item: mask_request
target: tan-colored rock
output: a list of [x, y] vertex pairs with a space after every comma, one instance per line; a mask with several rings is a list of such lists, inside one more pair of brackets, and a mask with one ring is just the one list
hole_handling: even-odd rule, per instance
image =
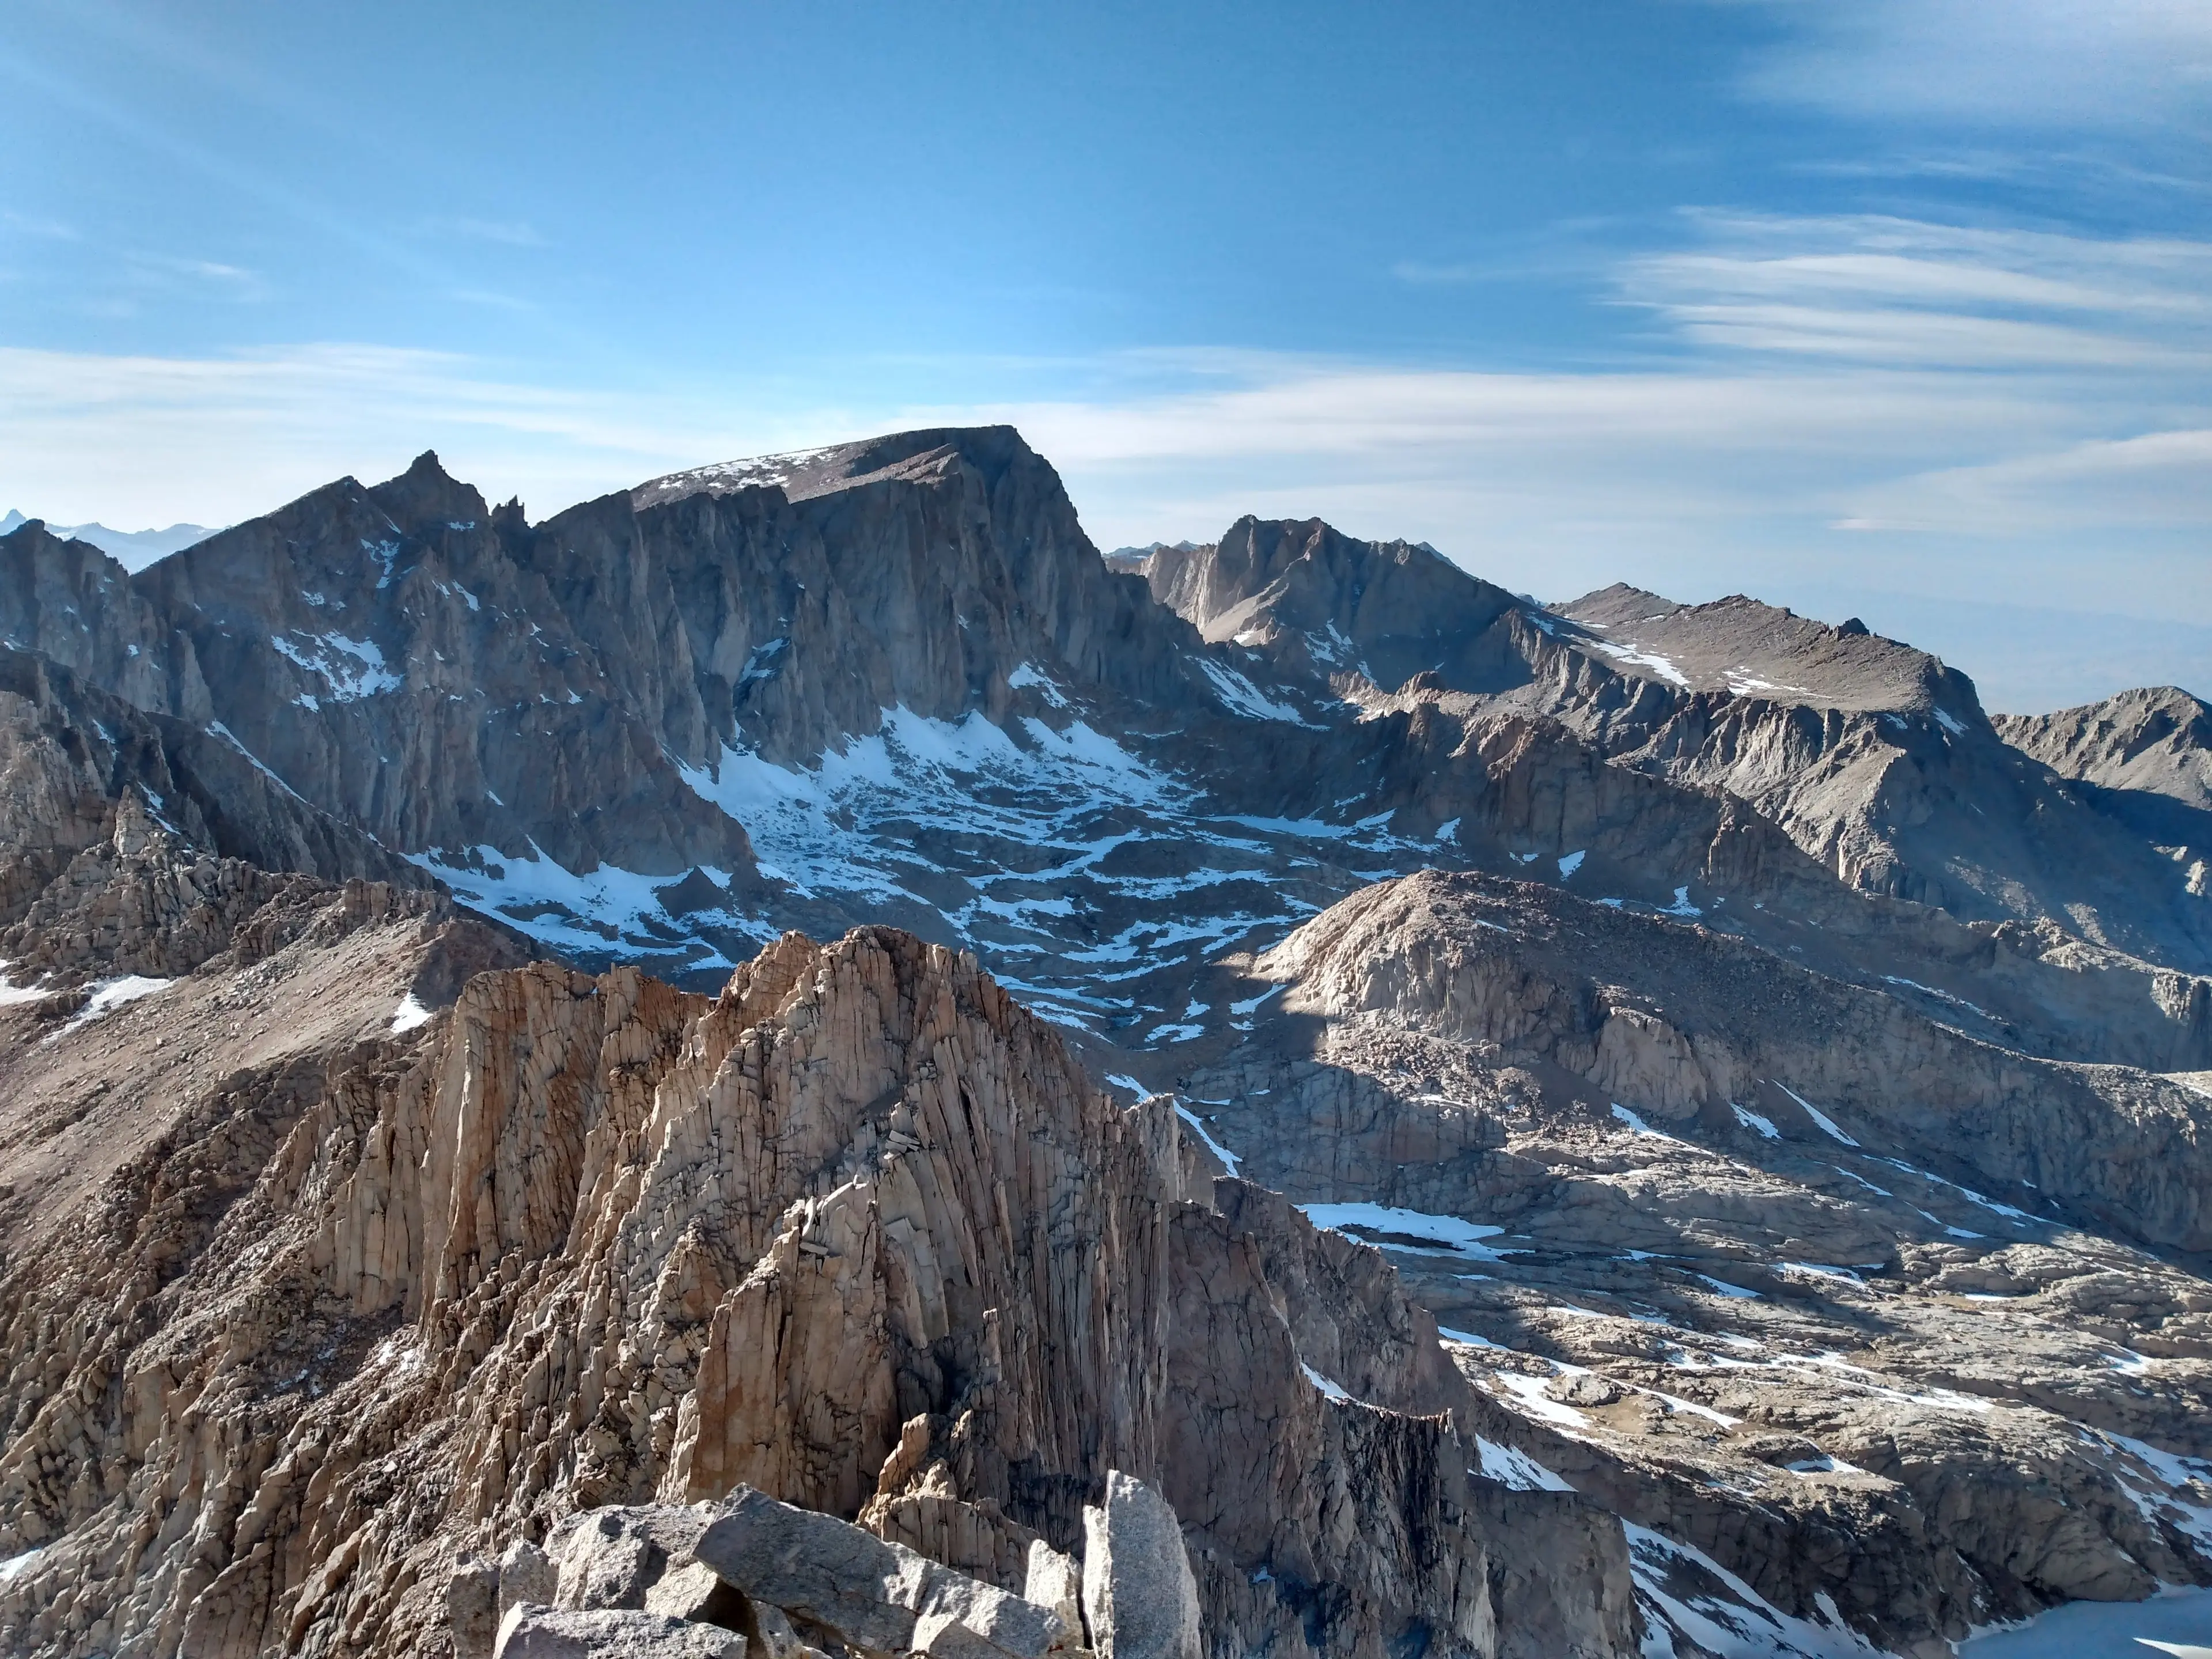
[[[750, 1472], [847, 1537], [839, 1513], [976, 1560], [957, 1607], [921, 1594], [946, 1567], [873, 1540], [917, 1586], [879, 1599], [946, 1651], [974, 1637], [1030, 1659], [1073, 1634], [1020, 1597], [1034, 1541], [1073, 1554], [1110, 1469], [1174, 1484], [1200, 1466], [1170, 1449], [1211, 1438], [1207, 1456], [1267, 1437], [1260, 1413], [1294, 1401], [1304, 1455], [1325, 1460], [1279, 1493], [1282, 1516], [1193, 1513], [1206, 1583], [1234, 1589], [1218, 1628], [1292, 1632], [1304, 1617], [1261, 1571], [1297, 1559], [1344, 1584], [1320, 1650], [1349, 1654], [1365, 1632], [1431, 1627], [1474, 1654], [1492, 1641], [1479, 1541], [1451, 1544], [1440, 1576], [1389, 1508], [1452, 1481], [1468, 1460], [1445, 1424], [1363, 1408], [1346, 1422], [1303, 1381], [1259, 1255], [1206, 1209], [1177, 1201], [1182, 1162], [1152, 1143], [1174, 1118], [1128, 1116], [1091, 1086], [1049, 1028], [1020, 1011], [971, 961], [891, 932], [862, 931], [829, 948], [788, 938], [738, 971], [718, 1000], [684, 995], [627, 969], [593, 978], [547, 965], [481, 975], [410, 1042], [340, 1048], [272, 1129], [232, 1152], [234, 1196], [200, 1232], [131, 1223], [96, 1248], [10, 1267], [24, 1354], [3, 1406], [40, 1426], [0, 1462], [0, 1547], [52, 1543], [35, 1572], [0, 1588], [0, 1634], [27, 1655], [63, 1654], [90, 1626], [216, 1659], [283, 1644], [365, 1654], [477, 1629], [484, 1559], [500, 1558], [495, 1608], [542, 1596], [576, 1611], [640, 1611], [690, 1547], [647, 1499], [722, 1498]], [[1272, 1320], [1264, 1350], [1224, 1351], [1237, 1321], [1183, 1317], [1222, 1252], [1243, 1252], [1243, 1315]], [[86, 1340], [38, 1346], [31, 1294], [99, 1309]], [[131, 1217], [161, 1161], [96, 1182]], [[1192, 1382], [1234, 1364], [1249, 1386], [1203, 1404]], [[821, 1646], [830, 1626], [814, 1607], [785, 1646]], [[263, 1084], [234, 1084], [233, 1113], [260, 1110]], [[198, 1157], [202, 1129], [185, 1127], [166, 1158]], [[865, 1644], [895, 1649], [913, 1630], [871, 1630]]]

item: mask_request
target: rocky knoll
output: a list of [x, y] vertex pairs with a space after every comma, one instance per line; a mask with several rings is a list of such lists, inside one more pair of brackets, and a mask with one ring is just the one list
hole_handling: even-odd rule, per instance
[[[1528, 1498], [1484, 1483], [1454, 1419], [1355, 1403], [1304, 1369], [1286, 1310], [1324, 1268], [1291, 1274], [1207, 1202], [1166, 1099], [1124, 1113], [970, 960], [894, 932], [863, 930], [828, 948], [787, 938], [707, 1000], [619, 969], [594, 979], [548, 965], [479, 975], [448, 1012], [397, 1033], [332, 1032], [318, 1069], [228, 1073], [197, 1108], [126, 1165], [88, 1170], [67, 1227], [11, 1238], [4, 1311], [9, 1438], [0, 1455], [0, 1553], [30, 1552], [0, 1587], [0, 1631], [24, 1653], [450, 1652], [455, 1574], [597, 1504], [714, 1498], [744, 1486], [837, 1516], [1009, 1590], [1036, 1540], [1074, 1559], [1113, 1469], [1152, 1483], [1182, 1516], [1211, 1650], [1370, 1651], [1377, 1642], [1463, 1653], [1627, 1652], [1634, 1640], [1618, 1528], [1573, 1498]], [[1430, 1329], [1406, 1316], [1388, 1364], [1442, 1376]], [[1326, 1261], [1334, 1249], [1291, 1217], [1270, 1248]], [[1547, 1552], [1595, 1568], [1574, 1584], [1533, 1588]]]
[[1496, 1414], [1478, 1430], [1486, 1468], [1532, 1487], [1577, 1490], [1624, 1516], [1647, 1613], [1709, 1649], [1729, 1631], [1759, 1651], [1826, 1653], [1853, 1630], [1889, 1651], [1938, 1655], [1971, 1627], [2066, 1600], [2140, 1598], [2160, 1584], [2212, 1583], [2212, 1453], [2201, 1409], [2212, 1374], [2212, 1285], [2201, 1274], [2212, 1096], [2155, 1073], [2033, 1060], [1929, 1019], [1903, 1001], [1800, 969], [1699, 926], [1470, 875], [1384, 884], [1312, 921], [1249, 970], [1280, 986], [1243, 1045], [1182, 1079], [1210, 1142], [1323, 1223], [1383, 1245]]

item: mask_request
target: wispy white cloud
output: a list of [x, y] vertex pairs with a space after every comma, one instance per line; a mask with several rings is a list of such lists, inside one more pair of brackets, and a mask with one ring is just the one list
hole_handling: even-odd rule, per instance
[[240, 301], [257, 301], [267, 297], [268, 285], [259, 273], [236, 264], [199, 258], [132, 250], [117, 256], [118, 267], [139, 285], [179, 285], [179, 280], [204, 292], [210, 288]]
[[808, 406], [728, 393], [611, 392], [544, 384], [469, 358], [362, 346], [319, 346], [198, 360], [0, 350], [0, 501], [64, 520], [233, 522], [337, 475], [384, 476], [427, 446], [496, 496], [519, 492], [539, 514], [675, 467], [915, 425], [1009, 420], [1062, 469], [1092, 534], [1104, 544], [1216, 533], [1240, 513], [1328, 516], [1357, 533], [1423, 538], [1511, 586], [1556, 596], [1625, 578], [1692, 599], [1741, 588], [1783, 598], [1816, 578], [1959, 599], [2031, 584], [2045, 602], [2212, 623], [2212, 386], [2207, 386], [2204, 245], [2012, 234], [1887, 219], [1698, 219], [1692, 246], [1625, 262], [1614, 292], [1653, 319], [1652, 352], [1585, 374], [1440, 369], [1230, 350], [1136, 352], [1088, 366], [1086, 394], [915, 407], [856, 392]]
[[2196, 0], [1773, 0], [1771, 8], [1788, 29], [1783, 41], [1757, 57], [1745, 83], [1754, 94], [1861, 116], [1905, 117], [2040, 131], [2203, 127], [2212, 114], [2212, 9]]
[[2175, 239], [2099, 240], [2038, 232], [1957, 227], [1881, 216], [1691, 216], [1704, 246], [1631, 258], [1620, 269], [1620, 300], [1657, 313], [1685, 336], [1703, 344], [1740, 349], [1815, 354], [1886, 365], [2200, 370], [2212, 361], [2212, 244]]

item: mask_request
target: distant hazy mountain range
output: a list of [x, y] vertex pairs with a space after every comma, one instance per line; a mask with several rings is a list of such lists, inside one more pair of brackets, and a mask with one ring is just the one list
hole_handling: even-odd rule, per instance
[[[191, 546], [215, 533], [216, 528], [180, 522], [164, 528], [130, 532], [118, 531], [95, 522], [76, 526], [47, 525], [47, 529], [56, 537], [88, 542], [114, 557], [126, 570], [136, 572], [173, 553]], [[0, 535], [9, 534], [30, 520], [18, 510], [11, 509], [0, 518]]]

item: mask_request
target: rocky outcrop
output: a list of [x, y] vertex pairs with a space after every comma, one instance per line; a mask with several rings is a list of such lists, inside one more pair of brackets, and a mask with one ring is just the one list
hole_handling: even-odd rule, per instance
[[1282, 1007], [1341, 1017], [1368, 1013], [1487, 1052], [1498, 1065], [1567, 1073], [1593, 1092], [1665, 1123], [1726, 1122], [1739, 1103], [1825, 1134], [1796, 1096], [1824, 1103], [1818, 1109], [1856, 1138], [1958, 1169], [1984, 1186], [2041, 1209], [2056, 1201], [2082, 1219], [2148, 1243], [2199, 1251], [2212, 1244], [2212, 1217], [2195, 1195], [2212, 1182], [2212, 1103], [2193, 1090], [2151, 1074], [2038, 1062], [1973, 1041], [1888, 999], [1789, 968], [1742, 942], [1551, 896], [1522, 896], [1483, 878], [1429, 876], [1376, 886], [1309, 924], [1256, 964], [1261, 975], [1296, 981]]
[[1156, 1492], [1115, 1470], [1106, 1477], [1103, 1504], [1085, 1509], [1082, 1600], [1091, 1644], [1103, 1659], [1202, 1659], [1203, 1638], [1198, 1593], [1176, 1514]]

